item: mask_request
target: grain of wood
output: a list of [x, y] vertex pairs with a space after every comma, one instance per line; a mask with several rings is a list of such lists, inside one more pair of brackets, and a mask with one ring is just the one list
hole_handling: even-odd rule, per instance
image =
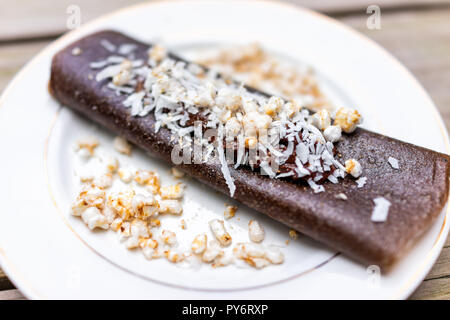
[[13, 289], [14, 290], [10, 290], [0, 291], [0, 300], [24, 300], [26, 299], [21, 293], [19, 290]]
[[450, 277], [450, 247], [445, 247], [442, 251], [438, 259], [431, 270], [428, 274], [425, 279], [427, 280], [431, 280], [444, 277]]
[[427, 280], [422, 283], [418, 289], [414, 292], [410, 298], [414, 300], [450, 300], [450, 278], [443, 278], [439, 279]]
[[[445, 10], [417, 11], [382, 13], [382, 30], [368, 30], [366, 26], [367, 17], [364, 13], [341, 17], [341, 21], [365, 34], [383, 46], [401, 61], [420, 81], [434, 100], [444, 119], [448, 130], [450, 126], [450, 76], [450, 42], [442, 40], [450, 38], [450, 8]], [[411, 297], [413, 299], [450, 299], [450, 238], [449, 238], [439, 258], [428, 275], [426, 279]], [[37, 42], [15, 43], [8, 45], [0, 45], [0, 93], [13, 76], [26, 62], [46, 45], [49, 41], [41, 41]], [[0, 270], [0, 290], [11, 289], [12, 285]], [[11, 297], [20, 294], [15, 290], [0, 291], [0, 299]], [[1, 26], [3, 11], [0, 15], [0, 41], [4, 30]], [[2, 0], [0, 0], [0, 6], [3, 10]]]
[[24, 64], [27, 62], [50, 42], [45, 40], [44, 42], [31, 42], [21, 43], [9, 45], [0, 45], [0, 91], [1, 93], [8, 83]]

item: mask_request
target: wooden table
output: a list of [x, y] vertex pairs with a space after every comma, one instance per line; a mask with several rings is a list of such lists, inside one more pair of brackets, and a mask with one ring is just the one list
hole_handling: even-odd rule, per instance
[[[337, 19], [373, 39], [394, 55], [415, 75], [432, 97], [445, 121], [448, 130], [450, 127], [450, 1], [418, 0], [339, 0], [290, 0], [290, 2], [314, 9]], [[19, 69], [45, 46], [66, 31], [67, 7], [74, 2], [70, 0], [25, 1], [21, 0], [12, 1], [0, 0], [0, 93]], [[450, 239], [448, 239], [440, 256], [433, 268], [411, 298], [416, 299], [450, 299]], [[99, 15], [121, 7], [143, 1], [129, 0], [114, 0], [104, 1], [76, 0], [81, 10], [82, 24]], [[0, 269], [0, 299], [19, 299], [24, 298]], [[366, 10], [368, 6], [375, 3], [381, 7], [381, 30], [369, 30], [366, 25], [367, 17]]]

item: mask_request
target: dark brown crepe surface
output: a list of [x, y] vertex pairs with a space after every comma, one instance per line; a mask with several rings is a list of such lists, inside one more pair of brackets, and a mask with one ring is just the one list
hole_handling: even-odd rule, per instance
[[[269, 216], [366, 264], [375, 264], [387, 269], [427, 230], [441, 211], [447, 200], [448, 192], [449, 156], [445, 155], [358, 128], [353, 134], [343, 136], [342, 140], [336, 144], [341, 162], [350, 158], [356, 158], [362, 165], [367, 182], [362, 188], [358, 188], [353, 178], [347, 177], [337, 184], [325, 183], [325, 192], [315, 194], [311, 188], [302, 184], [269, 178], [245, 168], [230, 169], [236, 185], [235, 199]], [[89, 63], [107, 58], [112, 54], [100, 45], [100, 40], [105, 39], [116, 45], [127, 43], [137, 44], [136, 57], [147, 58], [147, 45], [112, 31], [105, 31], [84, 38], [64, 49], [54, 57], [51, 71], [50, 90], [54, 97], [64, 105], [70, 107], [114, 132], [125, 137], [138, 146], [170, 163], [171, 146], [169, 130], [163, 128], [154, 134], [154, 115], [143, 117], [130, 117], [129, 110], [122, 105], [125, 95], [120, 96], [106, 87], [107, 81], [98, 82], [94, 79], [97, 71], [90, 68]], [[179, 166], [187, 173], [223, 193], [230, 194], [222, 174], [219, 162], [214, 159], [207, 163], [199, 165], [193, 164]], [[375, 223], [370, 220], [374, 205], [373, 198], [383, 197], [391, 202], [388, 219], [383, 223]], [[400, 170], [393, 169], [387, 161], [389, 155], [399, 160]], [[347, 201], [336, 199], [337, 193], [343, 193], [348, 197]], [[76, 47], [81, 48], [82, 54], [74, 56], [71, 51]]]

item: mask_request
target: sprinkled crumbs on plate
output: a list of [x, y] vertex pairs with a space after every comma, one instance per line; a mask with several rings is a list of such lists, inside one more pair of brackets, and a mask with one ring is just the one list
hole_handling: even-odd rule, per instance
[[82, 50], [78, 47], [76, 47], [72, 49], [71, 53], [72, 55], [77, 56], [81, 54], [82, 52]]
[[291, 239], [295, 239], [294, 240], [298, 238], [298, 232], [292, 229], [289, 231], [289, 235]]

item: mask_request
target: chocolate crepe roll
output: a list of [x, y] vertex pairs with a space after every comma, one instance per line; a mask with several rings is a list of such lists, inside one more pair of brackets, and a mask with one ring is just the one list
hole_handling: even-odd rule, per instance
[[[334, 185], [328, 181], [324, 182], [325, 192], [316, 193], [306, 184], [285, 179], [274, 179], [244, 166], [237, 169], [228, 166], [236, 187], [233, 197], [244, 204], [361, 262], [367, 264], [375, 264], [386, 270], [407, 251], [410, 246], [427, 230], [442, 210], [448, 197], [449, 156], [359, 128], [351, 134], [344, 134], [339, 142], [335, 143], [340, 162], [352, 158], [357, 159], [362, 166], [368, 182], [360, 189], [349, 174]], [[95, 77], [98, 71], [89, 67], [92, 62], [104, 60], [113, 54], [105, 43], [118, 47], [124, 43], [138, 46], [133, 52], [136, 58], [147, 59], [150, 46], [113, 31], [104, 31], [82, 38], [56, 54], [52, 60], [50, 86], [51, 94], [62, 104], [73, 109], [117, 134], [122, 136], [151, 154], [171, 163], [171, 153], [173, 146], [172, 133], [163, 126], [155, 134], [155, 116], [151, 113], [144, 117], [132, 116], [123, 103], [128, 95], [120, 95], [106, 86], [108, 81], [96, 81]], [[220, 161], [214, 157], [203, 164], [182, 164], [177, 167], [216, 190], [229, 195], [229, 189], [222, 173]], [[375, 206], [374, 199], [382, 197], [390, 202], [389, 214], [386, 222], [376, 223], [370, 220]], [[394, 155], [400, 162], [400, 169], [395, 169], [387, 162], [389, 155]], [[343, 192], [349, 199], [343, 200], [336, 196]]]

